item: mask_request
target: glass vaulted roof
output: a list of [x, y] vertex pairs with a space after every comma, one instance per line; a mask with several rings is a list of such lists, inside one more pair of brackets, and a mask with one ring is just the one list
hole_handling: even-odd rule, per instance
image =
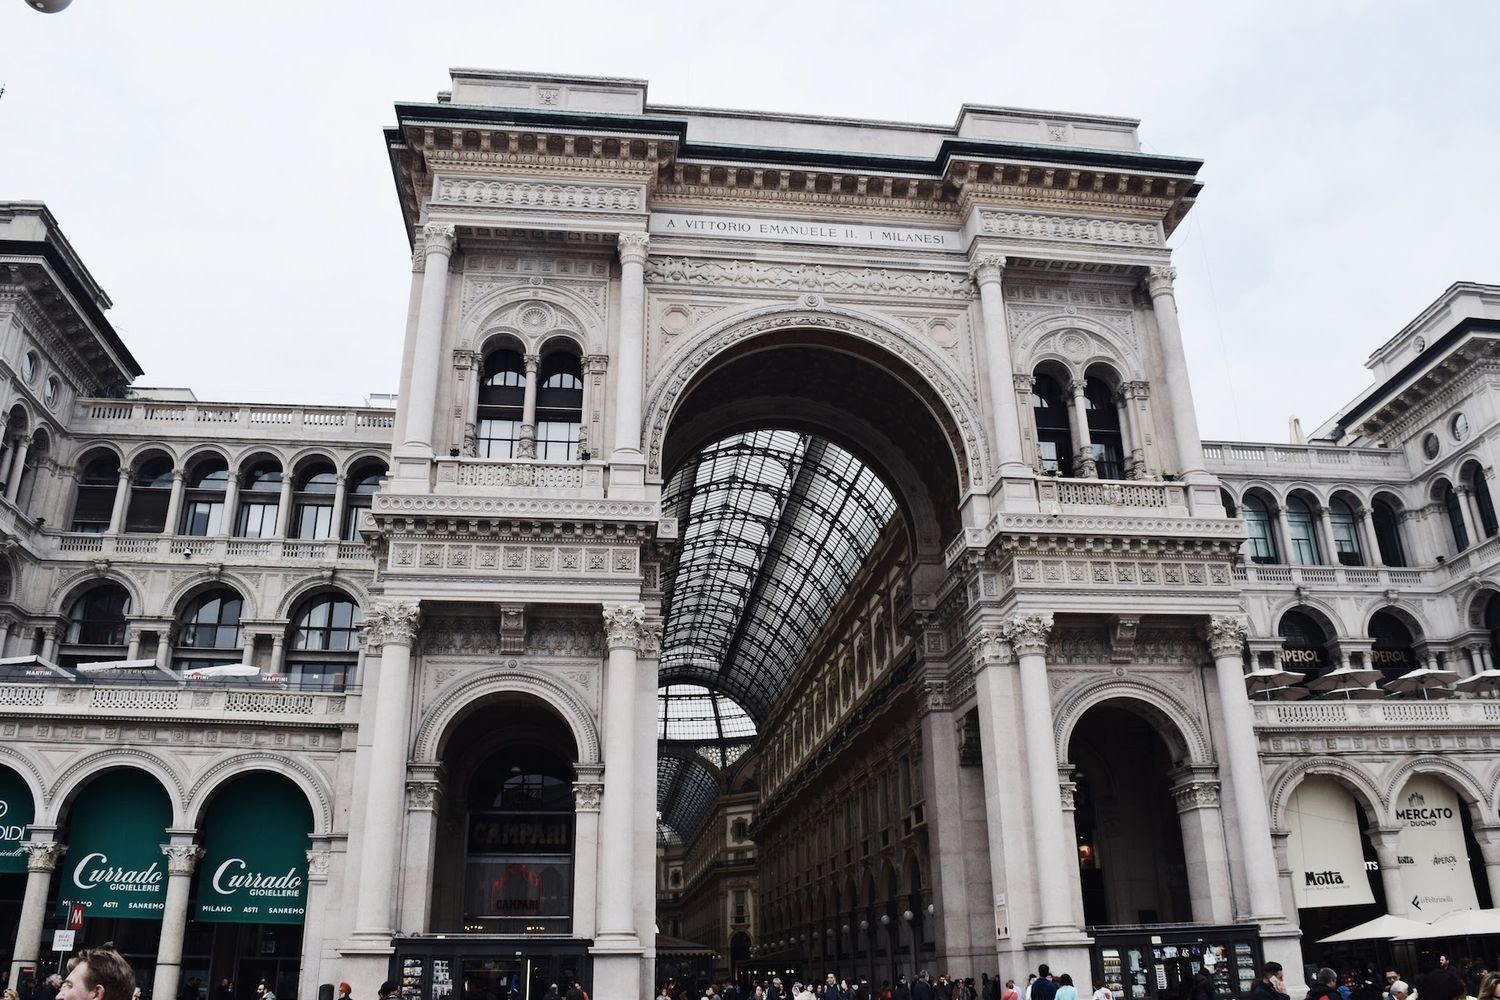
[[756, 732], [755, 724], [743, 710], [729, 698], [712, 692], [700, 685], [674, 684], [660, 688], [658, 696], [657, 739], [666, 741], [743, 740], [753, 738]]
[[658, 844], [682, 843], [694, 833], [719, 793], [719, 781], [714, 771], [703, 761], [694, 756], [658, 753], [657, 814]]
[[680, 542], [666, 581], [665, 626], [659, 673], [664, 682], [698, 684], [739, 704], [752, 721], [763, 721], [792, 670], [830, 614], [896, 510], [894, 498], [879, 478], [851, 454], [820, 437], [788, 431], [757, 431], [732, 436], [704, 448], [674, 475], [663, 498], [665, 513], [678, 517]]

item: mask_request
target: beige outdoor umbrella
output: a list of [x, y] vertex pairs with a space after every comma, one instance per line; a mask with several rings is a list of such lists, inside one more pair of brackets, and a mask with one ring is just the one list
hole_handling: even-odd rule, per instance
[[1371, 686], [1384, 675], [1380, 670], [1344, 666], [1307, 682], [1307, 687], [1312, 690], [1344, 693], [1346, 698], [1369, 698], [1382, 696], [1382, 691]]
[[1458, 673], [1450, 670], [1421, 667], [1385, 683], [1386, 690], [1395, 693], [1409, 693], [1421, 690], [1425, 698], [1430, 697], [1431, 690], [1438, 690], [1440, 698], [1449, 694], [1445, 686], [1458, 679]]
[[1429, 925], [1402, 917], [1385, 914], [1319, 940], [1318, 943], [1331, 943], [1380, 939], [1408, 938], [1417, 935], [1425, 934], [1429, 929]]
[[1500, 669], [1490, 668], [1458, 680], [1451, 685], [1454, 690], [1475, 693], [1500, 691]]

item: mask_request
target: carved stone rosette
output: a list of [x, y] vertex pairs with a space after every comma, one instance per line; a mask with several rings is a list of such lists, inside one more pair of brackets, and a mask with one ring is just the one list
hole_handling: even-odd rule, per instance
[[1045, 654], [1053, 624], [1053, 615], [1049, 613], [1027, 613], [1015, 615], [1005, 621], [1002, 627], [1004, 635], [1016, 656], [1031, 654]]
[[362, 624], [368, 645], [378, 647], [388, 643], [411, 646], [419, 630], [420, 606], [414, 602], [379, 602], [373, 606]]
[[1211, 616], [1204, 631], [1204, 637], [1214, 658], [1239, 657], [1244, 647], [1248, 633], [1248, 617], [1242, 614]]
[[647, 641], [646, 609], [643, 604], [619, 604], [605, 606], [603, 612], [607, 644], [609, 649], [631, 649], [639, 654], [645, 646]]
[[991, 282], [1000, 282], [1007, 263], [1006, 259], [1003, 255], [995, 254], [979, 254], [969, 262], [969, 275], [978, 287]]
[[649, 236], [644, 233], [631, 232], [618, 234], [617, 250], [622, 263], [638, 263], [644, 265], [648, 255]]
[[201, 846], [194, 844], [167, 844], [161, 846], [162, 853], [166, 857], [168, 874], [172, 876], [188, 876], [194, 873], [197, 862], [204, 855], [204, 850]]
[[52, 872], [68, 850], [65, 844], [52, 841], [45, 842], [25, 842], [19, 846], [26, 856], [28, 872]]

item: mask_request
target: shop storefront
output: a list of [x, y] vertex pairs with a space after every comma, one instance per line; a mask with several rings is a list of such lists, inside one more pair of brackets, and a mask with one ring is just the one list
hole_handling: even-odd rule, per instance
[[400, 981], [402, 1000], [539, 1000], [553, 983], [563, 988], [574, 979], [592, 994], [589, 957], [590, 941], [566, 939], [499, 939], [486, 935], [455, 937], [432, 935], [398, 939], [390, 970], [392, 981]]
[[34, 804], [32, 794], [21, 776], [8, 768], [0, 767], [0, 956], [8, 969], [17, 935], [20, 913], [27, 877], [27, 861], [21, 846], [27, 837], [27, 826], [34, 821]]
[[1253, 925], [1196, 926], [1187, 927], [1097, 928], [1089, 930], [1094, 938], [1091, 960], [1093, 978], [1109, 985], [1118, 1000], [1186, 1000], [1197, 972], [1206, 971], [1214, 980], [1216, 997], [1247, 1000], [1263, 960], [1258, 928]]

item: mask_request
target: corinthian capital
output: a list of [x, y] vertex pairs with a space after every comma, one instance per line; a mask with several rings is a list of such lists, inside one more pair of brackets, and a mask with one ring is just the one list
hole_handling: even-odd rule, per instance
[[388, 601], [375, 604], [365, 618], [362, 626], [369, 644], [379, 646], [389, 643], [411, 646], [419, 627], [420, 610], [417, 603]]
[[645, 264], [649, 239], [648, 234], [631, 232], [619, 234], [617, 242], [617, 250], [622, 263], [636, 263]]
[[50, 872], [54, 870], [61, 859], [67, 851], [66, 845], [48, 840], [47, 842], [28, 842], [20, 844], [20, 848], [26, 855], [28, 872]]
[[453, 225], [438, 223], [428, 223], [423, 230], [423, 242], [425, 254], [434, 254], [451, 255], [456, 239], [456, 231]]
[[603, 612], [608, 648], [612, 650], [627, 648], [639, 653], [645, 648], [649, 639], [644, 605], [638, 604], [605, 605]]
[[1001, 254], [979, 254], [970, 260], [969, 267], [970, 279], [980, 286], [990, 282], [1000, 282], [1008, 259]]
[[1204, 631], [1204, 637], [1214, 658], [1240, 656], [1248, 634], [1248, 619], [1244, 614], [1212, 615]]
[[198, 861], [204, 853], [203, 848], [195, 844], [168, 844], [161, 847], [162, 852], [167, 858], [168, 875], [192, 875]]
[[1167, 266], [1152, 267], [1148, 273], [1147, 285], [1148, 291], [1153, 297], [1162, 294], [1172, 294], [1177, 273], [1174, 267]]
[[999, 628], [981, 628], [969, 638], [969, 646], [976, 668], [1004, 662], [1008, 656], [1008, 638], [1003, 627]]
[[1028, 613], [1015, 615], [1005, 621], [1002, 627], [1006, 639], [1017, 656], [1032, 653], [1044, 653], [1047, 647], [1048, 641], [1053, 625], [1053, 617], [1051, 613]]

